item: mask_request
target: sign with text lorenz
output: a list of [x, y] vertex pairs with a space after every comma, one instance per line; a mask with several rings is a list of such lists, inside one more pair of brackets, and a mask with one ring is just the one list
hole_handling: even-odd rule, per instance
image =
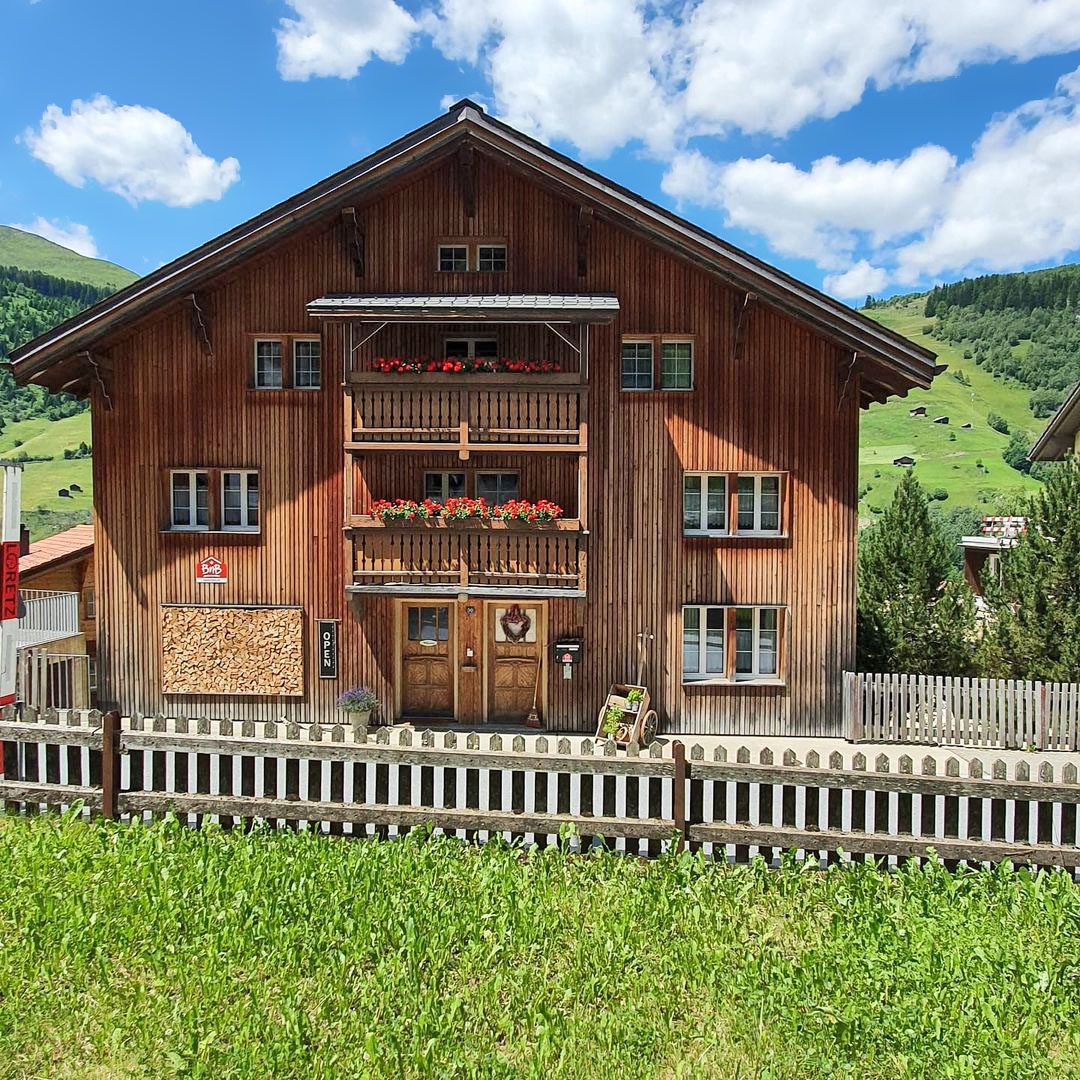
[[336, 620], [317, 620], [318, 657], [319, 677], [323, 679], [336, 679], [338, 675], [338, 624]]
[[228, 569], [226, 563], [214, 556], [210, 555], [199, 561], [196, 568], [196, 583], [228, 583]]

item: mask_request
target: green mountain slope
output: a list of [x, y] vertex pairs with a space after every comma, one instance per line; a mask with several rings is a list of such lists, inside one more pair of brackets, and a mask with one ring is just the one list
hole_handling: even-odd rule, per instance
[[[948, 370], [935, 378], [930, 391], [917, 391], [872, 407], [862, 418], [860, 448], [860, 512], [869, 516], [887, 504], [904, 469], [891, 464], [893, 459], [908, 454], [916, 459], [915, 473], [926, 489], [942, 489], [949, 494], [943, 507], [974, 506], [989, 514], [1008, 506], [1009, 500], [1038, 489], [1038, 482], [1008, 466], [1001, 456], [1009, 437], [989, 427], [986, 416], [992, 411], [1005, 418], [1011, 430], [1018, 428], [1036, 434], [1046, 422], [1034, 416], [1029, 405], [1030, 390], [991, 375], [972, 359], [964, 359], [964, 348], [926, 335], [925, 296], [918, 296], [890, 306], [872, 308], [864, 313], [916, 342], [936, 351]], [[925, 404], [928, 416], [920, 418], [909, 417], [909, 410]], [[934, 416], [948, 415], [948, 426], [932, 423]], [[973, 428], [964, 431], [962, 424], [970, 422]]]
[[0, 226], [0, 266], [8, 266], [26, 270], [37, 270], [58, 278], [85, 283], [114, 291], [137, 279], [138, 275], [120, 266], [104, 260], [88, 258], [44, 238], [9, 226]]

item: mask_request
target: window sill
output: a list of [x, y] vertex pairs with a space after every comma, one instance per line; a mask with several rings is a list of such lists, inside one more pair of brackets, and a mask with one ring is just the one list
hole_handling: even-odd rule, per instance
[[619, 387], [619, 393], [623, 394], [642, 397], [649, 396], [661, 396], [671, 394], [686, 394], [693, 393], [696, 387], [682, 388], [631, 388]]
[[253, 395], [305, 395], [319, 392], [322, 388], [321, 386], [315, 387], [261, 387], [247, 386], [245, 389], [246, 393]]
[[741, 540], [771, 540], [782, 541], [790, 539], [790, 533], [783, 532], [740, 531], [736, 532], [704, 531], [684, 531], [683, 536], [687, 539], [734, 541]]
[[707, 688], [766, 687], [780, 688], [786, 686], [786, 679], [770, 677], [738, 677], [734, 678], [718, 677], [717, 678], [683, 679], [682, 684], [684, 691], [690, 689], [698, 687]]
[[171, 528], [163, 528], [158, 531], [163, 535], [202, 536], [261, 536], [261, 528], [228, 528], [218, 529], [173, 527]]

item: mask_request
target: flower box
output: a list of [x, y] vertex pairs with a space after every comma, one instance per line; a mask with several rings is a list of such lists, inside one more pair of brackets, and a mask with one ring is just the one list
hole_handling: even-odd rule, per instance
[[402, 358], [396, 357], [379, 357], [372, 360], [372, 370], [381, 374], [402, 375], [429, 374], [495, 374], [538, 375], [562, 372], [562, 364], [544, 359], [537, 360], [508, 358], [444, 358], [434, 359], [423, 357]]
[[452, 498], [443, 503], [429, 499], [418, 502], [411, 500], [378, 500], [371, 505], [371, 516], [381, 523], [400, 525], [419, 525], [441, 523], [456, 525], [474, 522], [487, 524], [501, 522], [531, 528], [554, 524], [562, 517], [563, 508], [545, 499], [534, 503], [524, 500], [515, 500], [492, 507], [484, 499]]

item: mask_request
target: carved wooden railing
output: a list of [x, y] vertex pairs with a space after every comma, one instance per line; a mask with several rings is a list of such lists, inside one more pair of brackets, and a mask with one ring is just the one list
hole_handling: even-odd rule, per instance
[[585, 451], [587, 444], [587, 389], [574, 373], [535, 376], [496, 374], [450, 380], [448, 376], [403, 376], [356, 372], [352, 378], [352, 437], [346, 448], [356, 450], [382, 448], [457, 449], [465, 456], [472, 449]]
[[468, 522], [394, 526], [354, 517], [352, 527], [354, 561], [353, 586], [362, 591], [386, 591], [445, 592], [475, 590], [535, 590], [567, 595], [585, 594], [586, 561], [584, 536], [577, 521], [563, 520], [541, 527], [495, 522], [481, 525]]

